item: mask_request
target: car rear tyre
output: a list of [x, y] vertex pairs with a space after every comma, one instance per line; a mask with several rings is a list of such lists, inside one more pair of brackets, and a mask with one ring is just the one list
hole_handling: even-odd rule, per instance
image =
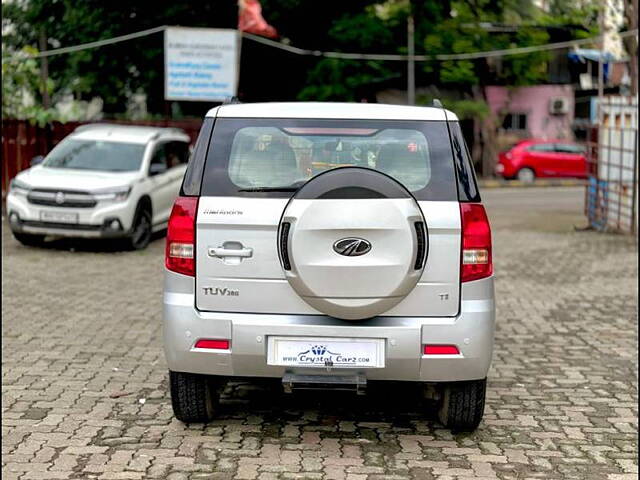
[[216, 412], [219, 399], [219, 390], [218, 385], [207, 376], [188, 373], [170, 371], [170, 389], [173, 409], [175, 417], [179, 420], [186, 423], [197, 423], [206, 422], [212, 420]]
[[133, 250], [141, 250], [147, 247], [151, 239], [152, 232], [151, 215], [147, 209], [139, 208], [136, 214], [128, 241], [128, 247]]
[[24, 246], [28, 246], [35, 247], [40, 246], [44, 243], [45, 235], [38, 235], [19, 233], [13, 232], [14, 238]]
[[531, 183], [535, 180], [536, 176], [534, 171], [530, 168], [521, 168], [517, 173], [517, 179], [522, 182], [527, 183]]
[[441, 423], [453, 431], [472, 431], [476, 429], [482, 419], [484, 411], [486, 388], [486, 379], [481, 380], [446, 383], [443, 389], [440, 407], [438, 414]]

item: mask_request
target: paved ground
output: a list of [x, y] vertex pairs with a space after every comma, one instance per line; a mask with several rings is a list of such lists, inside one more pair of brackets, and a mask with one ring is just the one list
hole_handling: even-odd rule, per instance
[[487, 190], [485, 197], [494, 227], [498, 312], [497, 343], [490, 377], [485, 419], [475, 434], [453, 435], [441, 427], [410, 387], [374, 393], [365, 398], [336, 394], [286, 397], [272, 385], [237, 385], [226, 391], [221, 418], [211, 424], [186, 426], [173, 419], [167, 392], [167, 376], [161, 346], [160, 310], [163, 240], [156, 240], [145, 253], [117, 253], [102, 247], [58, 243], [46, 249], [23, 248], [3, 230], [3, 289], [2, 474], [5, 479], [101, 478], [240, 479], [433, 479], [489, 478], [510, 479], [637, 479], [637, 341], [636, 246], [628, 237], [574, 231], [573, 227], [585, 225], [581, 212], [583, 189]]

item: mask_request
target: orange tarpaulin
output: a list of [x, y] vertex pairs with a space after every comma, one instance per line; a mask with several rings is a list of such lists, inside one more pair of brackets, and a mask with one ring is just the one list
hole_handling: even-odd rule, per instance
[[275, 28], [268, 24], [262, 16], [261, 10], [261, 6], [258, 0], [239, 0], [238, 4], [239, 8], [238, 19], [238, 29], [241, 31], [272, 38], [277, 38], [278, 34]]

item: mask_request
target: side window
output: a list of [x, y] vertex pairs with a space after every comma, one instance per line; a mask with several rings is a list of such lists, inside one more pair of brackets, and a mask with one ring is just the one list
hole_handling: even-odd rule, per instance
[[453, 151], [454, 161], [456, 169], [458, 184], [458, 190], [459, 200], [465, 202], [480, 202], [480, 197], [476, 182], [475, 174], [470, 155], [460, 127], [459, 123], [455, 122], [449, 122]]
[[167, 157], [164, 143], [160, 143], [155, 146], [154, 152], [151, 158], [149, 170], [150, 174], [155, 174], [162, 173], [162, 170], [167, 170], [168, 166]]
[[556, 151], [560, 153], [579, 154], [585, 154], [584, 150], [581, 146], [577, 145], [565, 144], [556, 144]]
[[555, 152], [556, 150], [554, 144], [535, 144], [527, 148], [528, 151], [537, 152]]
[[203, 173], [211, 135], [214, 123], [214, 119], [210, 117], [206, 117], [201, 128], [193, 151], [189, 159], [182, 186], [180, 195], [187, 196], [196, 196], [200, 195]]
[[188, 144], [184, 142], [176, 141], [172, 141], [165, 144], [164, 143], [164, 147], [167, 163], [168, 168], [171, 169], [187, 163], [189, 154]]

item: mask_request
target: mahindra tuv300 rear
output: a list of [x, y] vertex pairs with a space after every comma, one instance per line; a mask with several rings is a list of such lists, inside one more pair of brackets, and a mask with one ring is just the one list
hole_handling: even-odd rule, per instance
[[164, 338], [175, 417], [187, 423], [213, 419], [221, 387], [230, 379], [245, 377], [280, 377], [286, 392], [301, 388], [347, 388], [364, 394], [367, 383], [379, 380], [422, 382], [439, 405], [439, 418], [444, 425], [455, 430], [475, 430], [483, 415], [487, 373], [492, 357], [495, 310], [490, 226], [480, 198], [469, 155], [455, 114], [445, 109], [367, 104], [312, 103], [225, 104], [207, 113], [168, 225], [164, 295]]

